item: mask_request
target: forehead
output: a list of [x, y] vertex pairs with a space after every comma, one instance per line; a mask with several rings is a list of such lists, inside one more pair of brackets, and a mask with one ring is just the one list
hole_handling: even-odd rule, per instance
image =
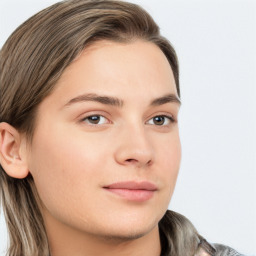
[[156, 97], [170, 93], [177, 94], [176, 87], [172, 71], [169, 63], [167, 59], [160, 49], [153, 43], [138, 40], [130, 43], [120, 43], [108, 41], [100, 41], [93, 44], [86, 48], [71, 64], [63, 73], [55, 88], [54, 94], [58, 95], [58, 100], [66, 101], [71, 98], [84, 93], [110, 94], [112, 96], [131, 98], [135, 101], [137, 97], [141, 99], [148, 97]]

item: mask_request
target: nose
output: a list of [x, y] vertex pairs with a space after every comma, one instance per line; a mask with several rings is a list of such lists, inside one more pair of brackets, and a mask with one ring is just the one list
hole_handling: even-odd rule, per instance
[[133, 166], [140, 168], [146, 167], [152, 165], [154, 158], [153, 148], [147, 135], [144, 128], [142, 127], [138, 129], [130, 129], [123, 130], [122, 135], [118, 139], [119, 143], [115, 153], [115, 159], [120, 165]]

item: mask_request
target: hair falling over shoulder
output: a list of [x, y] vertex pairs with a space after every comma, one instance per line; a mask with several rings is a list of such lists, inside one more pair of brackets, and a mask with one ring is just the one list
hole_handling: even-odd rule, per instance
[[195, 228], [191, 222], [187, 218], [182, 215], [178, 213], [173, 211], [167, 210], [164, 216], [159, 223], [160, 235], [161, 239], [162, 251], [161, 256], [178, 256], [182, 255], [187, 256], [194, 256], [200, 248], [199, 249], [200, 244], [203, 248], [204, 246], [199, 243], [204, 239], [197, 232]]
[[[180, 95], [179, 84], [179, 73], [177, 56], [169, 41], [160, 35], [158, 26], [147, 12], [137, 5], [121, 1], [109, 0], [66, 0], [53, 5], [45, 9], [33, 16], [16, 29], [3, 46], [0, 53], [0, 122], [7, 122], [18, 130], [26, 135], [28, 141], [32, 142], [37, 108], [41, 101], [52, 92], [56, 83], [69, 64], [89, 45], [100, 40], [109, 40], [124, 43], [139, 39], [151, 42], [158, 46], [166, 56], [173, 71], [178, 94]], [[7, 224], [9, 239], [8, 256], [49, 256], [49, 247], [46, 233], [40, 209], [40, 200], [33, 179], [31, 175], [23, 179], [15, 179], [7, 175], [0, 165], [0, 198]], [[185, 217], [168, 210], [160, 223], [161, 239], [163, 247], [163, 255], [182, 256], [193, 256], [198, 246], [198, 234], [192, 225]]]

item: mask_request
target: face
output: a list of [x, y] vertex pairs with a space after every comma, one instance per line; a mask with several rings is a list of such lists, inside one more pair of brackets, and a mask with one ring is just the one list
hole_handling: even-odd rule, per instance
[[179, 106], [174, 78], [171, 68], [166, 58], [159, 48], [152, 43], [139, 41], [127, 44], [123, 44], [106, 41], [100, 41], [86, 49], [64, 72], [51, 95], [44, 99], [39, 106], [35, 132], [32, 144], [28, 154], [28, 168], [34, 179], [42, 204], [42, 212], [47, 224], [54, 221], [73, 229], [89, 234], [107, 237], [123, 237], [140, 236], [147, 233], [155, 227], [166, 211], [174, 189], [178, 172], [180, 160], [180, 144], [177, 121]]

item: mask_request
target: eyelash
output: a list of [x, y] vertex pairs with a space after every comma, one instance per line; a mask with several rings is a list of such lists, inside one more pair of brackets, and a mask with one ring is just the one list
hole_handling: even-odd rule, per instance
[[[83, 122], [89, 123], [87, 124], [94, 126], [103, 125], [101, 124], [97, 124], [99, 123], [94, 124], [89, 122], [89, 120], [88, 122], [89, 118], [98, 117], [102, 117], [106, 119], [108, 119], [102, 115], [100, 115], [94, 114], [96, 115], [91, 115], [86, 117], [81, 120]], [[87, 119], [87, 122], [86, 121]]]
[[155, 118], [160, 118], [158, 117], [163, 118], [165, 118], [164, 124], [166, 122], [166, 118], [169, 122], [168, 124], [159, 125], [152, 123], [154, 124], [149, 124], [151, 125], [162, 126], [166, 126], [170, 124], [170, 123], [174, 123], [175, 122], [175, 118], [174, 120], [173, 116], [165, 115], [157, 115], [153, 117], [148, 121], [147, 121], [148, 123], [151, 119], [152, 120]]
[[[172, 117], [174, 116], [164, 115], [157, 115], [153, 117], [146, 122], [150, 124], [151, 125], [155, 125], [160, 127], [163, 126], [167, 126], [171, 123], [175, 123], [177, 121]], [[96, 115], [91, 115], [86, 117], [81, 120], [81, 122], [85, 122], [90, 125], [92, 126], [96, 126], [103, 125], [106, 123], [101, 124], [99, 123], [90, 123], [89, 118], [97, 117], [97, 118], [101, 117], [100, 118], [108, 119], [102, 115], [94, 114]], [[165, 118], [164, 123], [166, 122], [166, 118], [170, 123], [166, 124], [162, 124], [158, 125], [154, 123], [149, 123], [149, 121], [154, 119], [155, 118], [160, 118], [158, 117], [163, 118]]]

